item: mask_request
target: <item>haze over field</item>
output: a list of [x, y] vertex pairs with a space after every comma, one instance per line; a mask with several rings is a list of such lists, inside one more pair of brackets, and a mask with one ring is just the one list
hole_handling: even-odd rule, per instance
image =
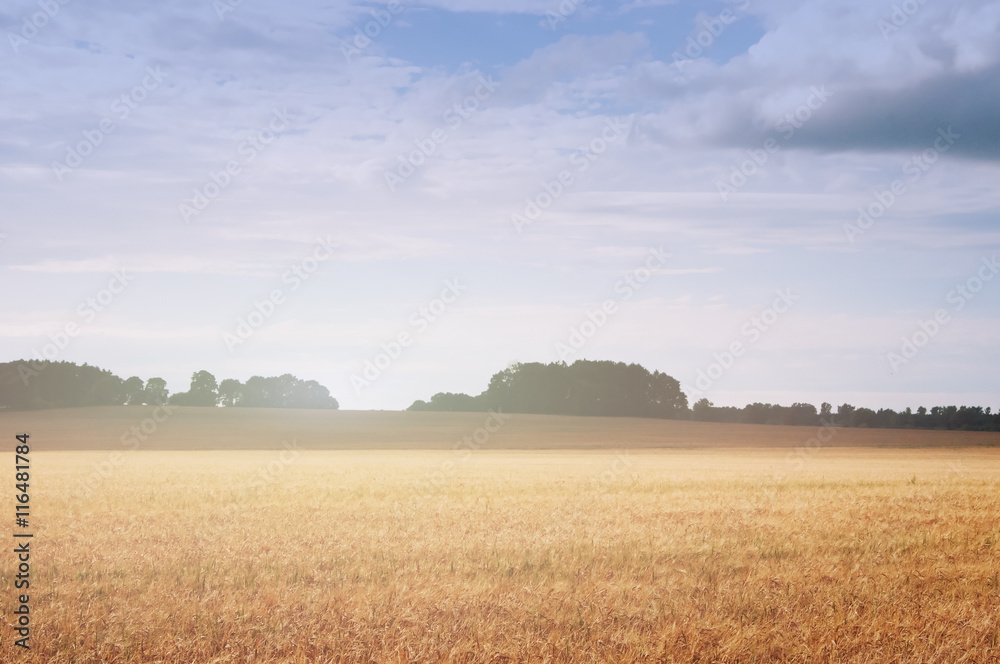
[[[257, 408], [242, 409], [151, 407], [78, 408], [22, 412], [0, 412], [0, 427], [30, 431], [50, 450], [110, 450], [124, 456], [118, 465], [128, 464], [133, 452], [155, 450], [278, 450], [288, 447], [304, 450], [449, 450], [465, 464], [471, 452], [494, 450], [600, 450], [616, 453], [654, 449], [750, 449], [773, 448], [788, 450], [791, 457], [821, 460], [821, 448], [951, 448], [949, 461], [957, 464], [970, 451], [957, 448], [1000, 447], [1000, 431], [897, 430], [808, 426], [752, 425], [639, 418], [559, 416], [533, 414], [333, 411]], [[91, 475], [100, 464], [82, 469]]]
[[123, 376], [163, 376], [171, 392], [185, 390], [193, 366], [238, 379], [293, 373], [326, 385], [344, 409], [401, 408], [440, 391], [478, 393], [494, 371], [513, 362], [602, 359], [639, 363], [678, 378], [692, 403], [702, 396], [719, 405], [801, 401], [899, 409], [951, 403], [1000, 407], [1000, 282], [997, 278], [1000, 136], [1000, 3], [739, 0], [733, 3], [434, 0], [395, 3], [303, 2], [46, 3], [17, 0], [0, 8], [0, 262], [5, 290], [0, 352], [3, 361], [35, 357], [97, 364]]

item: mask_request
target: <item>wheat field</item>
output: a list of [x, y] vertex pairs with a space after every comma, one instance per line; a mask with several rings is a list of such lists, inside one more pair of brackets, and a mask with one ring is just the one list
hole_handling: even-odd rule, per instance
[[[108, 451], [38, 452], [33, 459], [32, 651], [15, 648], [9, 626], [2, 635], [0, 655], [5, 662], [84, 663], [227, 662], [996, 662], [1000, 657], [1000, 451], [993, 449], [883, 450], [820, 449], [795, 457], [788, 450], [538, 451], [332, 451], [298, 450], [193, 452], [130, 451], [97, 482], [83, 482], [92, 468], [107, 467]], [[10, 624], [14, 555], [0, 556], [5, 621]]]

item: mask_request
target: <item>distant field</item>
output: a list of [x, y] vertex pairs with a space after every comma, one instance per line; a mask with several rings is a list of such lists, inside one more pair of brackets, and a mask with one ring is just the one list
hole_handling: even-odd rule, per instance
[[[464, 662], [697, 662], [726, 664], [812, 662], [997, 662], [1000, 652], [1000, 449], [823, 449], [799, 459], [786, 450], [482, 451], [463, 456], [453, 451], [136, 451], [88, 485], [83, 482], [110, 459], [111, 451], [33, 452], [32, 652], [15, 652], [7, 625], [0, 636], [0, 661], [47, 664]], [[385, 420], [400, 441], [400, 420], [437, 419], [449, 433], [461, 429], [446, 416], [406, 417], [343, 413], [316, 422]], [[15, 556], [0, 555], [0, 592], [5, 621], [9, 624]], [[208, 418], [193, 411], [186, 431]], [[13, 454], [3, 453], [0, 468], [13, 468]], [[64, 413], [59, 426], [82, 420]], [[676, 431], [721, 430], [683, 425]]]
[[[334, 411], [266, 409], [177, 408], [161, 422], [154, 422], [152, 407], [114, 407], [31, 411], [0, 412], [0, 429], [11, 435], [25, 430], [34, 435], [39, 449], [64, 450], [112, 449], [176, 450], [277, 449], [291, 440], [304, 449], [450, 449], [465, 437], [476, 435], [483, 441], [483, 426], [497, 427], [485, 414], [381, 411]], [[512, 414], [498, 430], [489, 433], [480, 449], [638, 449], [659, 448], [804, 447], [817, 433], [819, 428], [706, 423], [653, 419], [572, 417]], [[911, 430], [850, 429], [833, 429], [822, 447], [957, 447], [1000, 446], [1000, 432], [962, 432]], [[131, 438], [131, 428], [139, 426], [142, 436]]]

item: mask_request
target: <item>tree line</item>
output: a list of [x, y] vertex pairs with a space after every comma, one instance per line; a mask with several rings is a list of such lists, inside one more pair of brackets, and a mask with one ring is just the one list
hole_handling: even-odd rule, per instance
[[338, 409], [340, 404], [331, 396], [327, 388], [313, 380], [303, 381], [290, 374], [273, 377], [253, 376], [244, 383], [234, 379], [227, 379], [217, 382], [215, 376], [205, 370], [193, 373], [189, 391], [171, 395], [169, 403], [178, 405], [240, 407], [300, 408], [313, 409]]
[[773, 404], [753, 403], [742, 408], [732, 407], [717, 407], [704, 398], [693, 404], [691, 418], [696, 421], [759, 424], [796, 425], [820, 425], [867, 428], [928, 429], [986, 431], [1000, 431], [1000, 413], [992, 413], [991, 407], [939, 406], [930, 408], [920, 407], [914, 412], [910, 407], [898, 412], [891, 409], [874, 410], [863, 407], [858, 408], [846, 403], [838, 406], [835, 414], [830, 403], [822, 403], [818, 411], [812, 404], [796, 403], [787, 407]]
[[903, 410], [858, 408], [846, 403], [838, 406], [835, 414], [830, 403], [822, 403], [819, 409], [808, 403], [795, 403], [790, 406], [754, 402], [742, 408], [714, 406], [708, 399], [700, 399], [689, 410], [686, 396], [675, 379], [658, 371], [651, 373], [640, 365], [600, 361], [579, 360], [570, 365], [562, 362], [547, 364], [536, 363], [516, 364], [494, 375], [485, 391], [476, 396], [460, 393], [437, 393], [429, 401], [417, 400], [407, 409], [413, 411], [485, 411], [491, 408], [513, 413], [650, 417], [716, 422], [783, 425], [1000, 431], [1000, 413], [993, 414], [990, 407], [943, 406]]
[[306, 408], [338, 409], [339, 405], [326, 388], [315, 381], [303, 381], [290, 374], [274, 377], [253, 376], [244, 383], [234, 379], [225, 379], [220, 382], [208, 371], [194, 372], [189, 391], [169, 394], [164, 378], [152, 377], [145, 381], [136, 376], [123, 379], [109, 371], [85, 364], [45, 361], [32, 362], [21, 361], [0, 364], [0, 408], [15, 410], [100, 406], [172, 404], [190, 406]]
[[[622, 362], [579, 360], [568, 366], [565, 362], [515, 364], [493, 375], [485, 391], [475, 396], [459, 393], [437, 393], [429, 401], [417, 400], [407, 409], [413, 411], [485, 411], [492, 409], [512, 413], [643, 417], [751, 424], [1000, 431], [1000, 413], [993, 413], [989, 407], [945, 406], [902, 410], [858, 408], [845, 403], [835, 409], [827, 402], [818, 407], [803, 402], [789, 406], [761, 403], [748, 404], [744, 408], [715, 406], [704, 397], [690, 407], [678, 381], [666, 374]], [[145, 381], [135, 375], [125, 380], [101, 368], [68, 362], [23, 361], [0, 364], [0, 409], [17, 410], [97, 406], [172, 404], [190, 406], [254, 407], [337, 409], [339, 404], [319, 382], [301, 380], [290, 374], [272, 377], [253, 376], [244, 383], [234, 379], [217, 380], [209, 371], [194, 372], [188, 391], [169, 394], [165, 380], [156, 376]]]
[[687, 400], [677, 380], [659, 371], [650, 372], [640, 365], [617, 362], [579, 360], [570, 365], [563, 362], [546, 364], [538, 363], [517, 363], [493, 375], [486, 390], [477, 396], [451, 393], [434, 394], [428, 403], [419, 399], [408, 408], [413, 411], [430, 410], [480, 411], [499, 408], [505, 412], [571, 415], [622, 416], [685, 419], [688, 413]]

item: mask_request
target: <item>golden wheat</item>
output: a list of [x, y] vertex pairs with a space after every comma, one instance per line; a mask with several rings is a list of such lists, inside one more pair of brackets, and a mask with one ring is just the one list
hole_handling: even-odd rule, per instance
[[[1000, 451], [977, 449], [923, 450], [822, 449], [798, 462], [787, 451], [533, 452], [360, 451], [134, 452], [97, 484], [82, 481], [107, 452], [45, 452], [33, 454], [33, 647], [29, 655], [12, 646], [12, 631], [5, 626], [0, 651], [3, 661], [58, 663], [252, 662], [991, 662], [1000, 658], [1000, 484]], [[5, 621], [11, 623], [13, 554], [0, 556]]]

